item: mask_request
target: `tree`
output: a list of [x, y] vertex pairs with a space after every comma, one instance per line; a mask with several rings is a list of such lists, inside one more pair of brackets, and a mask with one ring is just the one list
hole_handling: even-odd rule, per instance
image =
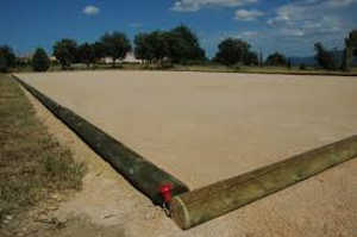
[[352, 30], [347, 38], [345, 38], [345, 48], [343, 58], [343, 63], [342, 68], [345, 70], [349, 70], [351, 66], [352, 62], [353, 55], [357, 56], [357, 30]]
[[322, 44], [323, 43], [318, 42], [314, 44], [314, 47], [316, 52], [315, 59], [320, 67], [330, 70], [335, 69], [335, 64], [333, 56], [328, 50], [326, 50]]
[[238, 63], [242, 63], [246, 65], [252, 64], [253, 58], [255, 62], [257, 60], [257, 56], [254, 52], [250, 52], [251, 45], [244, 41], [240, 39], [229, 38], [224, 40], [218, 45], [218, 51], [216, 55], [214, 60], [221, 63], [230, 66]]
[[9, 67], [8, 67], [6, 58], [0, 53], [0, 72], [4, 73], [8, 72]]
[[95, 62], [99, 60], [104, 57], [105, 57], [106, 53], [105, 55], [105, 50], [103, 44], [100, 42], [96, 42], [92, 45], [94, 52]]
[[167, 37], [169, 48], [169, 56], [174, 62], [181, 63], [185, 63], [189, 61], [201, 61], [205, 60], [205, 52], [201, 47], [200, 49], [199, 41], [196, 35], [192, 32], [190, 28], [184, 25], [180, 25], [167, 33]]
[[267, 57], [265, 64], [271, 66], [283, 66], [287, 65], [287, 61], [284, 55], [283, 55], [278, 52], [276, 52], [272, 54]]
[[290, 58], [288, 58], [287, 61], [287, 68], [290, 69], [292, 68], [292, 63]]
[[186, 42], [184, 38], [182, 38], [180, 34], [175, 32], [167, 32], [166, 31], [164, 41], [165, 39], [165, 44], [167, 48], [167, 54], [166, 56], [171, 59], [174, 63], [178, 63], [182, 64], [186, 62], [191, 56], [190, 55], [191, 46]]
[[96, 59], [96, 57], [95, 46], [88, 43], [84, 43], [78, 47], [78, 53], [77, 51], [78, 58], [81, 63], [85, 63], [89, 68], [92, 63], [95, 63]]
[[257, 55], [257, 53], [250, 51], [248, 51], [245, 56], [244, 60], [244, 64], [247, 65], [257, 65], [255, 66], [259, 65], [259, 59]]
[[134, 40], [135, 48], [134, 53], [136, 58], [149, 61], [153, 59], [152, 56], [151, 50], [148, 39], [149, 38], [149, 34], [144, 33], [140, 33], [136, 35]]
[[124, 59], [127, 53], [131, 51], [131, 46], [130, 42], [125, 34], [120, 32], [114, 32], [112, 33], [107, 33], [102, 36], [100, 42], [102, 43], [105, 55], [105, 56], [112, 57], [113, 67], [115, 67], [115, 63], [117, 59]]
[[167, 33], [163, 31], [155, 31], [148, 34], [139, 34], [136, 36], [134, 41], [136, 46], [135, 49], [135, 54], [137, 58], [147, 60], [151, 63], [154, 61], [161, 63], [166, 56], [167, 58], [169, 54], [168, 37]]
[[77, 45], [76, 41], [69, 39], [62, 39], [62, 40], [55, 43], [53, 47], [53, 53], [56, 58], [60, 63], [63, 69], [65, 69], [71, 66], [71, 64], [75, 62], [77, 57]]
[[165, 57], [175, 63], [187, 63], [191, 61], [200, 61], [205, 60], [205, 51], [199, 46], [199, 42], [196, 36], [187, 26], [181, 25], [169, 31], [154, 31], [150, 33], [140, 33], [136, 35], [134, 40], [135, 48], [134, 52], [136, 57], [140, 59], [146, 60], [150, 62], [155, 61], [161, 63]]
[[40, 48], [38, 48], [33, 56], [32, 61], [32, 66], [34, 71], [42, 72], [48, 70], [50, 66], [50, 59], [49, 59], [47, 54], [44, 49]]
[[163, 59], [169, 55], [169, 51], [168, 42], [166, 38], [167, 37], [166, 32], [160, 31], [155, 31], [153, 32], [147, 36], [146, 41], [149, 50], [148, 51], [150, 60], [155, 60], [159, 62], [160, 63], [162, 63]]
[[264, 62], [263, 58], [263, 54], [261, 49], [260, 48], [259, 61], [259, 66], [262, 67], [263, 67]]
[[0, 46], [0, 71], [3, 72], [8, 72], [11, 67], [15, 67], [16, 65], [16, 57], [12, 50], [9, 46], [5, 45], [4, 46]]

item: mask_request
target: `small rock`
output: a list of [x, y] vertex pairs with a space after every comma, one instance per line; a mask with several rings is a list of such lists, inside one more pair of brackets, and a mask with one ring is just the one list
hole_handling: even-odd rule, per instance
[[61, 201], [62, 200], [61, 196], [60, 196], [56, 194], [54, 194], [53, 196], [52, 194], [52, 199], [56, 200], [57, 201]]
[[67, 218], [63, 217], [57, 217], [58, 222], [62, 223], [66, 223], [67, 222]]
[[40, 214], [37, 218], [37, 220], [41, 221], [49, 219], [47, 218], [49, 217], [45, 214]]
[[14, 218], [10, 215], [6, 215], [5, 218], [7, 220], [12, 220]]
[[15, 234], [17, 234], [17, 236], [28, 236], [30, 232], [31, 231], [27, 228], [25, 227], [23, 228]]
[[58, 210], [58, 206], [51, 206], [47, 207], [48, 210], [53, 211]]
[[111, 218], [117, 215], [113, 214], [105, 214], [107, 215], [103, 215], [103, 219], [106, 219]]
[[154, 216], [150, 213], [146, 213], [145, 215], [145, 219], [148, 220], [152, 219], [153, 217]]

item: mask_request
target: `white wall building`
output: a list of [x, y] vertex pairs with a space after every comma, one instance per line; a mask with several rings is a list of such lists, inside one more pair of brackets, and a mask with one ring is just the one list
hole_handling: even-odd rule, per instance
[[[116, 63], [134, 63], [141, 64], [142, 62], [142, 60], [138, 59], [136, 59], [133, 53], [134, 52], [129, 52], [123, 60], [118, 60], [117, 58]], [[113, 62], [111, 57], [104, 57], [106, 58], [102, 58], [101, 61], [102, 62], [106, 64], [112, 64]]]

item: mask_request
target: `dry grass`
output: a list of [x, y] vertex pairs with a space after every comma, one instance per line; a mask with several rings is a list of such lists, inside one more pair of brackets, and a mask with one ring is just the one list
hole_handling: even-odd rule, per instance
[[34, 110], [17, 83], [5, 75], [0, 75], [0, 184], [0, 221], [7, 215], [26, 211], [30, 207], [47, 198], [51, 193], [63, 190], [73, 189], [80, 190], [82, 183], [82, 178], [85, 172], [85, 168], [84, 164], [74, 162], [71, 155], [70, 151], [60, 146], [58, 142], [48, 134], [46, 128], [37, 120]]

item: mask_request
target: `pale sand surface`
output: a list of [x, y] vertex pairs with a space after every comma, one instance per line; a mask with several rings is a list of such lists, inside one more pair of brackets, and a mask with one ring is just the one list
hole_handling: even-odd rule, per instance
[[80, 223], [67, 223], [63, 229], [48, 233], [36, 233], [32, 236], [47, 236], [108, 237], [121, 236], [122, 231], [128, 237], [144, 236], [149, 237], [171, 236], [180, 237], [278, 237], [299, 237], [303, 236], [312, 237], [346, 237], [356, 236], [357, 230], [356, 222], [357, 198], [357, 164], [356, 159], [347, 162], [326, 171], [318, 175], [221, 217], [187, 231], [182, 231], [158, 208], [153, 206], [150, 201], [138, 192], [80, 140], [77, 136], [58, 120], [27, 92], [29, 97], [37, 112], [37, 116], [48, 128], [50, 133], [57, 137], [60, 143], [68, 147], [73, 152], [75, 160], [86, 162], [88, 169], [84, 182], [83, 190], [64, 204], [53, 214], [61, 219], [73, 216], [85, 216], [95, 227], [87, 227]]
[[237, 175], [325, 144], [333, 142], [356, 133], [356, 106], [357, 89], [356, 77], [296, 76], [210, 73], [121, 71], [85, 72], [36, 73], [18, 74], [27, 82], [62, 105], [71, 109], [165, 170], [177, 177], [192, 188], [198, 188], [226, 178], [232, 177]]

